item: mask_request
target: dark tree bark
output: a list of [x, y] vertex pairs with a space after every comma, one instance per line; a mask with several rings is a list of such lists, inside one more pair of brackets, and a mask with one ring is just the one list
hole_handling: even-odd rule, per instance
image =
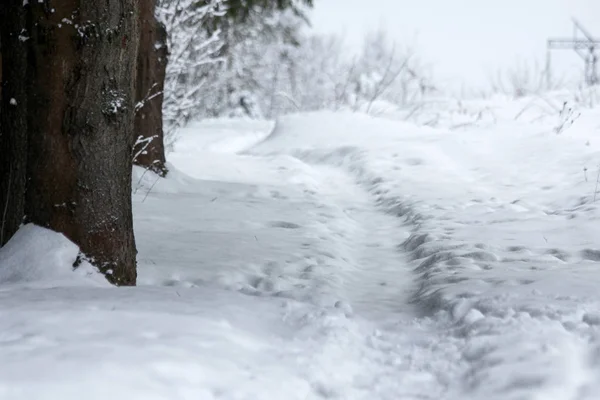
[[2, 88], [0, 94], [0, 246], [4, 245], [18, 229], [23, 220], [25, 205], [26, 164], [27, 156], [27, 117], [25, 111], [27, 98], [26, 94], [26, 71], [22, 66], [27, 62], [26, 49], [15, 32], [20, 32], [25, 23], [24, 13], [17, 13], [11, 16], [11, 2], [4, 0], [0, 3], [0, 43], [4, 57], [2, 57]]
[[0, 204], [11, 215], [4, 229], [4, 242], [14, 233], [15, 221], [26, 220], [62, 233], [79, 246], [86, 257], [103, 272], [112, 283], [120, 285], [134, 285], [136, 281], [136, 251], [133, 232], [131, 196], [131, 163], [136, 75], [135, 70], [138, 45], [138, 0], [108, 0], [100, 1], [78, 0], [44, 1], [3, 0], [0, 24], [2, 28], [3, 77], [1, 141], [0, 186], [3, 195]]
[[137, 110], [135, 118], [135, 142], [133, 160], [135, 164], [151, 170], [164, 177], [168, 171], [165, 164], [165, 158], [162, 111], [164, 82], [166, 73], [167, 58], [166, 29], [155, 17], [156, 0], [149, 0], [140, 5], [140, 41], [137, 59], [137, 83], [136, 92]]

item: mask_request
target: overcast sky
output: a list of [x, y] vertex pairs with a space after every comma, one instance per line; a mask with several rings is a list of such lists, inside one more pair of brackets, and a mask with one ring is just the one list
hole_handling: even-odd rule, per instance
[[[433, 67], [438, 80], [455, 89], [460, 88], [463, 82], [469, 86], [480, 86], [488, 83], [490, 74], [499, 69], [516, 64], [518, 59], [532, 60], [536, 58], [541, 61], [545, 60], [546, 39], [551, 36], [573, 36], [571, 17], [576, 17], [593, 34], [600, 38], [600, 0], [316, 0], [312, 20], [314, 27], [318, 32], [343, 34], [348, 45], [357, 48], [365, 32], [384, 26], [391, 36], [399, 42], [414, 45], [421, 57]], [[568, 51], [553, 53], [554, 65], [563, 72], [568, 65], [579, 72], [583, 67], [583, 63], [575, 54]]]

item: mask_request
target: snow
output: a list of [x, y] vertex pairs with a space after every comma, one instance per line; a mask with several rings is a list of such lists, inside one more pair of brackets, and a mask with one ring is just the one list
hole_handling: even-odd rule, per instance
[[22, 227], [0, 251], [0, 282], [3, 286], [8, 285], [12, 288], [46, 288], [70, 286], [99, 286], [110, 287], [106, 281], [93, 266], [86, 261], [81, 261], [77, 269], [73, 268], [79, 254], [78, 247], [61, 234], [28, 223]]
[[[543, 98], [505, 99], [429, 105], [406, 120], [406, 110], [377, 105], [377, 117], [361, 113], [323, 112], [288, 116], [277, 121], [211, 120], [189, 126], [169, 156], [169, 176], [165, 178], [134, 168], [134, 211], [139, 273], [138, 288], [109, 288], [87, 262], [73, 269], [79, 249], [60, 234], [26, 224], [0, 252], [0, 399], [92, 399], [295, 399], [594, 400], [600, 397], [600, 284], [599, 209], [595, 192], [600, 160], [600, 109], [558, 92]], [[561, 112], [564, 100], [573, 111]]]

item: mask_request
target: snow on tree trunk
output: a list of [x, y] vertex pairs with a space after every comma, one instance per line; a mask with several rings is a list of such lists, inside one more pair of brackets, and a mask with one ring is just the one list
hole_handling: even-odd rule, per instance
[[165, 176], [167, 172], [165, 156], [162, 113], [164, 84], [167, 61], [166, 32], [164, 25], [159, 22], [155, 15], [156, 0], [148, 0], [140, 5], [140, 40], [137, 61], [137, 82], [136, 93], [135, 140], [133, 159], [134, 164], [150, 169], [161, 176]]
[[131, 194], [131, 158], [134, 137], [133, 128], [135, 106], [136, 60], [138, 45], [138, 0], [63, 0], [59, 2], [11, 0], [2, 0], [2, 30], [3, 72], [2, 119], [0, 149], [3, 155], [0, 168], [1, 208], [6, 209], [2, 241], [6, 242], [15, 229], [15, 221], [26, 220], [62, 233], [79, 246], [86, 257], [106, 275], [108, 280], [117, 285], [134, 285], [136, 281], [136, 250], [133, 232]]

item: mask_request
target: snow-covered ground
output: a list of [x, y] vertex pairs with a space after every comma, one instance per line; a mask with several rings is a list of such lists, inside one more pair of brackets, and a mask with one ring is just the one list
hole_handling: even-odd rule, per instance
[[0, 253], [0, 400], [65, 399], [240, 399], [525, 400], [597, 400], [600, 396], [600, 194], [595, 195], [600, 157], [600, 109], [567, 105], [561, 115], [563, 96], [553, 98], [464, 103], [458, 109], [438, 109], [435, 124], [415, 125], [397, 110], [381, 108], [377, 117], [356, 113], [318, 113], [285, 117], [275, 123], [217, 120], [192, 125], [182, 135], [169, 157], [171, 172], [166, 180], [136, 169], [134, 175], [134, 205], [139, 274], [137, 288], [110, 288], [87, 264], [71, 272], [78, 248], [61, 236], [34, 226], [25, 226]]

